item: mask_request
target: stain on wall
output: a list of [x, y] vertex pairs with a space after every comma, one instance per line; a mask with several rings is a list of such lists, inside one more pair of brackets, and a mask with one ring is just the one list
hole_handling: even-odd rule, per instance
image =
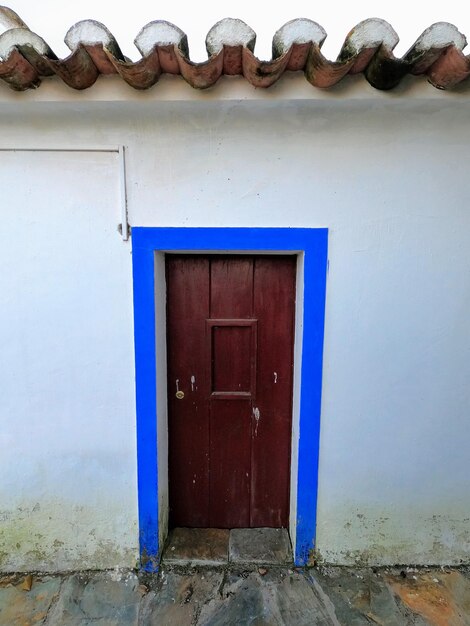
[[335, 515], [328, 519], [322, 518], [318, 527], [318, 559], [326, 563], [363, 566], [368, 565], [414, 564], [419, 565], [460, 565], [470, 563], [470, 516], [466, 517], [464, 508], [451, 510], [445, 515], [422, 514], [418, 511], [410, 509], [400, 517], [396, 514], [396, 507], [377, 509], [370, 507], [358, 509], [351, 505], [351, 508], [336, 506]]
[[[136, 521], [131, 521], [127, 512], [117, 507], [95, 508], [83, 505], [74, 505], [68, 502], [41, 500], [31, 508], [27, 506], [20, 507], [14, 511], [6, 510], [0, 511], [0, 571], [25, 571], [29, 570], [50, 571], [61, 571], [77, 569], [96, 569], [120, 567], [136, 567], [138, 555], [137, 537], [138, 533]], [[126, 529], [116, 538], [116, 530], [120, 527]]]

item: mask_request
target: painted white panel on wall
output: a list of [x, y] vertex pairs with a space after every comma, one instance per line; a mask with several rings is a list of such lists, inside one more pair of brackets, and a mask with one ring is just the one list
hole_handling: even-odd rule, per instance
[[7, 570], [31, 568], [54, 569], [135, 565], [137, 543], [136, 469], [131, 261], [130, 246], [123, 243], [116, 229], [120, 211], [117, 155], [100, 153], [2, 152], [0, 156], [0, 187], [2, 191], [1, 265], [0, 368], [2, 374], [0, 456], [2, 491], [0, 535], [0, 567]]

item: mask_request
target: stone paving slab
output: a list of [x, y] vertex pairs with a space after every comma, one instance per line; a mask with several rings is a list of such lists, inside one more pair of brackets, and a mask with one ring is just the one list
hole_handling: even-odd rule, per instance
[[34, 579], [31, 589], [27, 591], [23, 588], [24, 576], [5, 576], [0, 582], [0, 626], [28, 626], [36, 624], [43, 624], [51, 606], [58, 597], [61, 584], [61, 578], [50, 576], [42, 576]]
[[58, 599], [50, 610], [44, 624], [48, 626], [90, 626], [98, 624], [102, 626], [137, 626], [140, 601], [142, 597], [138, 590], [139, 581], [136, 573], [128, 571], [124, 572], [84, 572], [69, 576], [63, 579]]
[[251, 528], [247, 529], [233, 529], [230, 531], [229, 552], [229, 561], [233, 563], [253, 563], [274, 565], [287, 564], [292, 563], [292, 553], [289, 536], [286, 529], [270, 528]]
[[307, 575], [313, 585], [318, 585], [334, 606], [336, 616], [340, 624], [346, 624], [350, 626], [369, 626], [374, 623], [383, 626], [425, 626], [429, 624], [411, 611], [396, 598], [387, 580], [382, 574], [380, 570], [343, 568], [344, 567], [330, 567], [307, 571]]
[[405, 578], [394, 574], [386, 574], [385, 578], [391, 589], [411, 614], [418, 615], [423, 619], [423, 623], [439, 626], [470, 626], [470, 579], [457, 570], [449, 571], [409, 571]]
[[224, 579], [224, 571], [220, 569], [213, 571], [208, 569], [196, 570], [185, 569], [177, 570], [168, 570], [164, 568], [159, 579], [158, 588], [149, 592], [142, 600], [139, 623], [140, 626], [174, 626], [196, 624], [202, 608], [211, 598], [216, 597]]
[[260, 568], [261, 574], [257, 571], [230, 572], [218, 597], [214, 598], [203, 607], [197, 624], [201, 626], [247, 626], [251, 625], [334, 626], [338, 625], [332, 606], [323, 599], [307, 581], [302, 572], [280, 568], [275, 568], [266, 571], [266, 568]]

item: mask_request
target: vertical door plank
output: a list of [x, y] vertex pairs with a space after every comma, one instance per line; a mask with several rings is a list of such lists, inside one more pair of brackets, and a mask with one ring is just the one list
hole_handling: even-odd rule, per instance
[[[208, 403], [209, 389], [205, 369], [206, 348], [205, 343], [205, 321], [209, 313], [209, 262], [207, 258], [169, 255], [167, 259], [167, 320], [169, 440], [170, 525], [174, 526], [209, 527], [209, 428]], [[176, 399], [176, 379], [180, 390], [185, 394], [183, 399]]]
[[254, 410], [260, 419], [253, 419], [252, 436], [251, 501], [251, 526], [284, 527], [288, 526], [290, 473], [291, 427], [293, 366], [293, 349], [296, 257], [257, 257], [254, 270], [254, 313], [258, 320], [258, 364], [257, 397], [254, 403]]
[[[212, 399], [210, 405], [211, 455], [211, 520], [213, 525], [228, 528], [249, 527], [251, 452], [250, 426], [251, 422], [251, 399], [244, 400], [238, 399], [228, 400]], [[228, 256], [211, 259], [211, 319], [251, 318], [252, 314], [253, 282], [253, 258], [244, 256], [236, 257]], [[237, 332], [247, 332], [230, 328], [224, 335], [226, 351], [217, 355], [224, 359], [216, 364], [215, 373], [219, 373], [215, 382], [221, 381], [225, 384], [229, 384], [239, 377], [238, 383], [246, 387], [249, 363], [237, 363], [236, 360], [248, 356], [242, 348], [233, 350], [233, 340]]]
[[216, 257], [211, 260], [211, 308], [210, 312], [211, 318], [250, 318], [252, 314], [253, 268], [253, 257], [228, 257]]

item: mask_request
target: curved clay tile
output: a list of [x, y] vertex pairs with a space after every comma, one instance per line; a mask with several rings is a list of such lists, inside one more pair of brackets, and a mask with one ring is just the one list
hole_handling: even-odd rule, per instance
[[327, 35], [322, 26], [306, 18], [292, 20], [280, 28], [273, 37], [272, 58], [266, 61], [258, 59], [255, 54], [256, 33], [240, 19], [227, 18], [212, 26], [206, 38], [208, 61], [197, 63], [190, 60], [187, 36], [176, 26], [164, 20], [152, 21], [141, 29], [134, 42], [142, 57], [135, 62], [124, 57], [116, 39], [104, 25], [94, 20], [84, 20], [72, 26], [64, 39], [72, 54], [59, 60], [44, 39], [32, 32], [15, 12], [6, 7], [0, 7], [0, 25], [4, 31], [0, 36], [0, 78], [15, 90], [36, 88], [43, 77], [55, 74], [73, 89], [85, 89], [91, 86], [101, 74], [118, 74], [126, 83], [137, 89], [147, 89], [156, 83], [162, 73], [181, 75], [193, 88], [203, 89], [214, 85], [222, 75], [242, 75], [252, 86], [265, 88], [277, 82], [286, 71], [303, 71], [308, 81], [317, 88], [330, 88], [349, 74], [362, 73], [373, 87], [384, 90], [394, 88], [405, 75], [426, 75], [431, 83], [441, 89], [449, 89], [470, 76], [470, 58], [462, 52], [467, 41], [453, 24], [439, 22], [427, 28], [402, 58], [395, 57], [393, 51], [400, 38], [386, 21], [376, 18], [364, 20], [349, 32], [336, 60], [328, 60], [320, 50]]

